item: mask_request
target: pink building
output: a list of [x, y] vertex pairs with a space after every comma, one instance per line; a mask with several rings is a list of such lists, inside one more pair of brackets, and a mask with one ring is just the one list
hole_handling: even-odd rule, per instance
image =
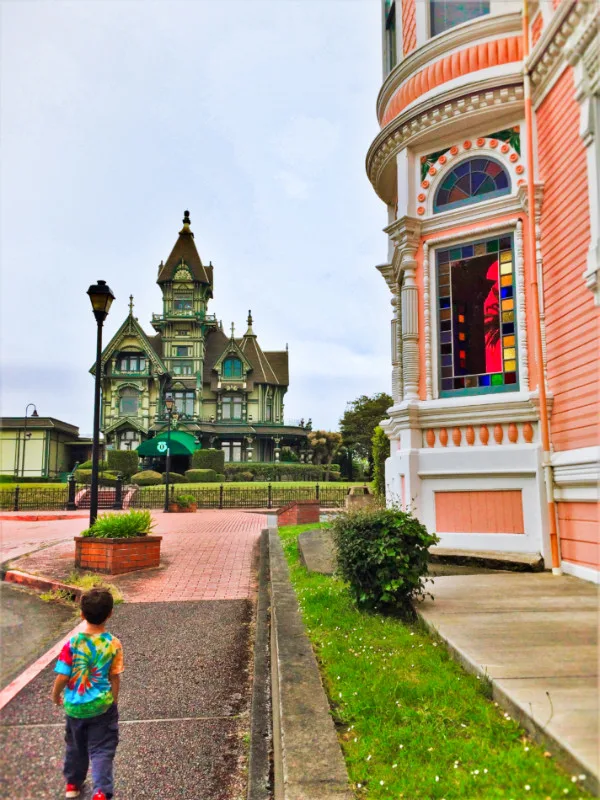
[[388, 499], [411, 507], [448, 548], [543, 554], [547, 566], [597, 582], [599, 577], [599, 458], [600, 454], [598, 332], [600, 296], [599, 187], [600, 144], [598, 6], [595, 0], [542, 0], [523, 4], [509, 0], [384, 0], [383, 5], [384, 80], [376, 105], [381, 130], [369, 149], [366, 170], [376, 192], [388, 207], [388, 262], [378, 267], [392, 292], [392, 383], [394, 404], [384, 425], [392, 444], [386, 468]]

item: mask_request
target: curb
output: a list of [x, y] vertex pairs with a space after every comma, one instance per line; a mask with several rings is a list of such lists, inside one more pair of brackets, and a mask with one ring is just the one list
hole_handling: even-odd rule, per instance
[[256, 626], [254, 650], [254, 665], [251, 707], [251, 724], [248, 772], [248, 787], [247, 800], [270, 800], [272, 796], [272, 765], [271, 761], [272, 729], [272, 719], [269, 652], [270, 620], [269, 575], [269, 550], [268, 529], [263, 529], [260, 539], [260, 554], [258, 580], [258, 594], [256, 612]]
[[2, 579], [6, 582], [41, 591], [61, 590], [70, 594], [73, 599], [79, 600], [83, 590], [79, 588], [55, 580], [34, 576], [17, 570], [9, 569], [3, 573]]
[[271, 613], [271, 660], [273, 719], [274, 800], [352, 800], [346, 767], [312, 647], [306, 634], [281, 543], [276, 529], [268, 529], [272, 608]]

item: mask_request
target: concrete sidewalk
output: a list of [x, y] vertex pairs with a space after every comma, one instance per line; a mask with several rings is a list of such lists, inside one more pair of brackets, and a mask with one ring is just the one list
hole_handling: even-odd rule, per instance
[[548, 573], [494, 573], [478, 575], [461, 575], [435, 578], [432, 594], [436, 597], [419, 605], [418, 612], [428, 626], [436, 630], [456, 656], [468, 669], [491, 678], [495, 699], [533, 735], [544, 740], [549, 749], [575, 774], [585, 773], [588, 777], [585, 786], [598, 792], [599, 754], [598, 678], [598, 589], [594, 585], [569, 576], [553, 576]]

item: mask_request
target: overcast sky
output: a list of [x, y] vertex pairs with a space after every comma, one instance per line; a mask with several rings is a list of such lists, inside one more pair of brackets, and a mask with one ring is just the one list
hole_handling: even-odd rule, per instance
[[105, 344], [124, 321], [130, 292], [135, 296], [135, 314], [149, 334], [151, 313], [162, 310], [156, 267], [170, 253], [187, 207], [201, 258], [215, 266], [214, 298], [208, 310], [243, 332], [249, 307], [262, 349], [290, 349], [290, 388], [286, 397], [286, 418], [312, 417], [315, 426], [335, 429], [348, 399], [390, 389], [389, 341], [390, 297], [375, 265], [385, 260], [385, 208], [370, 186], [364, 170], [365, 153], [376, 132], [375, 102], [381, 79], [379, 0], [186, 0], [75, 0], [1, 2], [1, 129], [2, 149], [0, 329], [2, 415], [23, 416], [26, 404], [34, 401], [40, 414], [57, 417], [92, 432], [93, 379], [88, 370], [95, 356], [95, 323], [86, 293], [89, 284], [104, 278], [117, 296], [105, 325]]

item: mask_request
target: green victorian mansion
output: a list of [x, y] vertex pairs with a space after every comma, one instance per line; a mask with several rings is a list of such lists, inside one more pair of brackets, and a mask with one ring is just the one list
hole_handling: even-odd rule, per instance
[[208, 304], [213, 295], [213, 265], [203, 265], [195, 243], [187, 210], [179, 236], [167, 260], [159, 264], [157, 281], [162, 293], [162, 312], [151, 315], [155, 334], [147, 335], [133, 314], [133, 300], [130, 296], [129, 314], [102, 354], [102, 394], [101, 427], [108, 449], [135, 449], [143, 442], [167, 429], [164, 399], [170, 396], [174, 401], [173, 429], [190, 436], [178, 437], [202, 448], [222, 448], [226, 461], [278, 461], [282, 447], [290, 447], [304, 460], [309, 424], [284, 422], [284, 399], [289, 385], [288, 350], [263, 351], [254, 332], [249, 311], [246, 331], [242, 337], [235, 337], [234, 327], [226, 334], [214, 315], [208, 314]]

